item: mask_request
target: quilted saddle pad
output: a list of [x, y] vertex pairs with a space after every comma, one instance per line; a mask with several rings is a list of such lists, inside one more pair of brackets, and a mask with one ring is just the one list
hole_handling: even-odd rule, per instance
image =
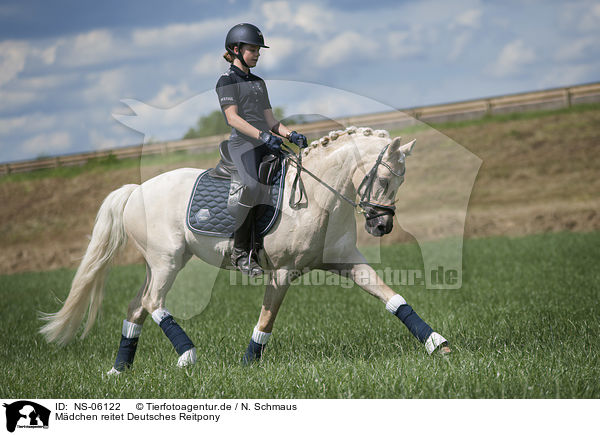
[[[235, 219], [228, 211], [227, 206], [230, 184], [230, 179], [215, 178], [209, 175], [209, 169], [198, 176], [187, 209], [187, 226], [194, 233], [211, 236], [232, 238], [235, 227]], [[285, 176], [285, 164], [280, 166], [280, 170], [274, 175], [273, 183], [270, 187], [270, 206], [265, 207], [266, 211], [261, 216], [257, 217], [257, 228], [261, 236], [266, 235], [277, 219], [281, 206]]]

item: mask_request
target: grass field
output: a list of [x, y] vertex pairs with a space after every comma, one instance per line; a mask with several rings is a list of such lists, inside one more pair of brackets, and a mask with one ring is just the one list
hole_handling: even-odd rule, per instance
[[[188, 371], [176, 368], [176, 354], [158, 327], [149, 319], [141, 338], [133, 370], [117, 378], [104, 377], [114, 360], [127, 303], [144, 279], [142, 266], [122, 266], [112, 269], [101, 318], [85, 341], [78, 340], [64, 348], [48, 345], [38, 333], [37, 311], [54, 311], [60, 307], [53, 294], [63, 299], [75, 271], [68, 270], [0, 276], [1, 347], [0, 397], [61, 398], [399, 398], [600, 398], [600, 348], [595, 340], [600, 336], [599, 232], [537, 235], [518, 238], [485, 238], [465, 241], [464, 286], [457, 291], [429, 291], [417, 286], [398, 289], [421, 316], [451, 341], [454, 351], [449, 357], [431, 356], [381, 304], [356, 287], [293, 286], [288, 293], [262, 363], [246, 369], [239, 364], [258, 314], [263, 295], [261, 287], [231, 286], [228, 271], [219, 275], [208, 307], [195, 318], [179, 321], [199, 349], [199, 362]], [[417, 245], [383, 246], [384, 264], [374, 267], [423, 268]]]

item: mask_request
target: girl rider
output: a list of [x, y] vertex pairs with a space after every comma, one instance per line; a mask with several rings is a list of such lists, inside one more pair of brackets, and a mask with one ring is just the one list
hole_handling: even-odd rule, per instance
[[265, 155], [279, 152], [283, 140], [272, 133], [286, 138], [301, 148], [307, 147], [306, 137], [290, 130], [274, 118], [265, 83], [261, 78], [251, 73], [249, 69], [255, 67], [259, 59], [261, 47], [268, 48], [264, 43], [263, 35], [257, 27], [251, 24], [244, 23], [237, 25], [230, 29], [226, 37], [224, 58], [231, 63], [230, 68], [219, 79], [216, 86], [219, 101], [227, 123], [232, 129], [229, 141], [229, 149], [231, 157], [237, 169], [244, 187], [235, 216], [234, 246], [231, 258], [232, 265], [242, 272], [252, 276], [262, 274], [263, 270], [259, 265], [255, 250], [250, 248], [256, 207], [258, 207], [262, 189], [258, 177], [258, 167]]

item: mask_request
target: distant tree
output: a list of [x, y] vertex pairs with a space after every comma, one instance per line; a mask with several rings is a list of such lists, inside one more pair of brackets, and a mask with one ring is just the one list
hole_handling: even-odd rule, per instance
[[210, 136], [227, 133], [230, 129], [225, 122], [223, 114], [220, 110], [215, 110], [208, 115], [200, 117], [197, 122], [195, 127], [191, 127], [187, 132], [183, 138], [187, 139]]
[[[184, 136], [183, 139], [187, 139], [224, 134], [230, 131], [230, 127], [226, 123], [223, 115], [220, 110], [215, 110], [208, 115], [200, 117], [197, 122], [195, 127], [191, 127]], [[284, 112], [283, 108], [277, 107], [272, 110], [276, 119], [282, 119], [284, 116]]]

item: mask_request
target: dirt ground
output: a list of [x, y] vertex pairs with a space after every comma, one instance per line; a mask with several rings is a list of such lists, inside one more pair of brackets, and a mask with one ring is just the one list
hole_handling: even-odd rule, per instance
[[[532, 119], [495, 122], [442, 129], [440, 133], [432, 129], [407, 135], [406, 140], [416, 137], [418, 146], [407, 162], [407, 180], [401, 191], [399, 208], [407, 216], [414, 210], [413, 227], [431, 234], [432, 238], [447, 231], [439, 210], [430, 207], [436, 202], [423, 201], [431, 188], [444, 183], [450, 195], [455, 189], [451, 180], [465, 183], [460, 178], [460, 161], [436, 151], [436, 145], [451, 139], [481, 159], [482, 163], [470, 196], [464, 228], [464, 237], [480, 237], [496, 235], [521, 235], [544, 232], [600, 230], [600, 156], [600, 110], [590, 110], [585, 112], [547, 115]], [[0, 182], [0, 274], [5, 274], [76, 266], [85, 251], [99, 205], [108, 193], [124, 184], [140, 182], [139, 168], [94, 172], [70, 178], [44, 178], [35, 180]], [[396, 225], [394, 231], [382, 239], [384, 244], [415, 240], [413, 236]], [[130, 263], [142, 261], [140, 257], [129, 245], [117, 263]], [[211, 167], [216, 161], [195, 161], [177, 166]], [[436, 174], [445, 172], [448, 178], [442, 179], [431, 176], [431, 160], [440, 168]], [[369, 243], [369, 236], [360, 230], [360, 243]], [[460, 218], [452, 223], [462, 231]], [[153, 168], [157, 173], [173, 167]]]

